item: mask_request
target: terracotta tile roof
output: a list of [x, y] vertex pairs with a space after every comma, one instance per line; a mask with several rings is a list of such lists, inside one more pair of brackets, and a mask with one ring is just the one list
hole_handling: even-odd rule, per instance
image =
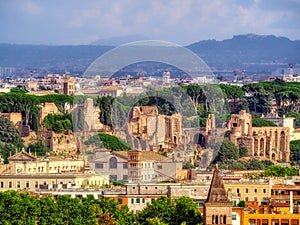
[[[168, 160], [168, 158], [158, 153], [151, 151], [143, 151], [139, 152], [141, 153], [141, 161], [163, 161]], [[120, 151], [118, 152], [113, 152], [114, 155], [119, 156], [124, 158], [128, 158], [128, 152]]]
[[158, 153], [151, 151], [143, 151], [141, 157], [142, 161], [163, 161], [168, 159], [168, 158]]
[[121, 90], [123, 89], [119, 86], [101, 86], [99, 89], [100, 92], [110, 91], [114, 91]]
[[128, 159], [128, 152], [126, 151], [119, 151], [117, 152], [112, 152], [113, 155], [126, 159]]
[[275, 207], [288, 207], [291, 205], [289, 203], [283, 202], [276, 202], [272, 201], [270, 204], [270, 206]]

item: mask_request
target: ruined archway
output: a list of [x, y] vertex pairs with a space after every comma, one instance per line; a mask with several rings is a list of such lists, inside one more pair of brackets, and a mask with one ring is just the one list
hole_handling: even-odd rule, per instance
[[258, 144], [258, 140], [256, 138], [254, 141], [254, 156], [258, 156], [258, 148], [259, 148]]
[[275, 153], [272, 153], [272, 160], [275, 161], [276, 159], [276, 157]]
[[285, 159], [286, 157], [286, 153], [285, 149], [286, 151], [285, 142], [285, 133], [283, 130], [280, 134], [280, 152], [282, 156], [282, 159]]
[[267, 137], [266, 140], [266, 158], [268, 158], [269, 160], [270, 156], [270, 137]]
[[195, 134], [194, 137], [194, 144], [197, 144], [200, 145], [203, 149], [206, 145], [206, 139], [204, 135], [200, 133], [201, 134]]
[[264, 156], [264, 140], [262, 137], [260, 140], [260, 156]]
[[274, 133], [275, 137], [275, 148], [278, 148], [278, 133], [277, 129]]

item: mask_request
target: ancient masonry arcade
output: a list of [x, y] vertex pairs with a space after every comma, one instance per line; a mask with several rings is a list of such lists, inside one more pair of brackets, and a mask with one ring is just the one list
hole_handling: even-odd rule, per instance
[[289, 127], [252, 127], [252, 115], [243, 110], [237, 114], [231, 115], [231, 119], [228, 124], [228, 130], [230, 131], [230, 135], [229, 139], [238, 147], [246, 147], [248, 150], [248, 155], [250, 156], [263, 158], [275, 161], [280, 160], [284, 161], [289, 162], [290, 158], [290, 131]]

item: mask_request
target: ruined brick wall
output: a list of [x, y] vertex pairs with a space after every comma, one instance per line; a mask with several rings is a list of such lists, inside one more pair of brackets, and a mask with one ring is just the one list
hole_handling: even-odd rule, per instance
[[230, 140], [238, 147], [246, 147], [248, 150], [248, 155], [252, 157], [257, 157], [263, 159], [267, 159], [275, 161], [279, 160], [290, 161], [290, 127], [252, 127], [252, 118], [250, 114], [245, 112], [246, 111], [242, 111], [238, 114], [232, 115], [230, 120], [228, 124], [228, 129], [230, 132]]
[[147, 144], [150, 145], [148, 148], [153, 148], [153, 146], [160, 148], [167, 148], [165, 149], [173, 148], [180, 143], [181, 133], [181, 114], [174, 114], [170, 116], [162, 115], [158, 115], [158, 110], [156, 106], [138, 106], [132, 108], [128, 124], [130, 133], [134, 136], [142, 140], [147, 140]]
[[54, 103], [46, 102], [47, 103], [43, 103], [39, 111], [39, 125], [41, 125], [45, 117], [49, 114], [60, 114], [60, 112], [57, 107]]

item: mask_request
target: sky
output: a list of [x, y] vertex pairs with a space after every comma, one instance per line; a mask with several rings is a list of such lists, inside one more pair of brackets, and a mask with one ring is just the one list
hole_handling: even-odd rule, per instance
[[234, 35], [251, 33], [267, 35], [271, 34], [290, 38], [292, 40], [300, 40], [300, 0], [83, 0], [0, 0], [0, 43], [35, 44], [60, 45], [68, 45], [89, 44], [99, 39], [122, 36], [137, 35], [157, 40], [169, 41], [182, 45], [193, 43], [202, 40], [214, 39], [218, 40], [229, 39]]

